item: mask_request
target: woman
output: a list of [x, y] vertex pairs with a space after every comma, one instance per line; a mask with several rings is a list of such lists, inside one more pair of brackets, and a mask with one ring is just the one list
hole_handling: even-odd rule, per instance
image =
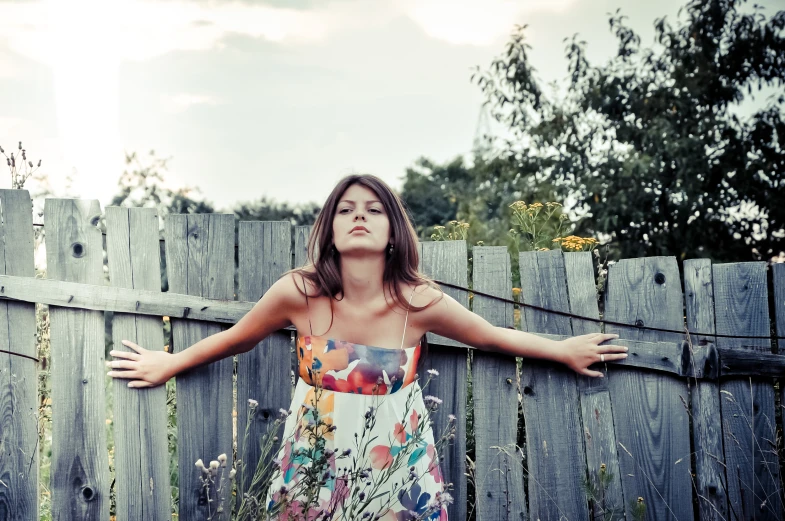
[[[603, 374], [588, 367], [597, 362], [623, 359], [626, 347], [600, 344], [619, 335], [589, 334], [557, 342], [519, 331], [494, 326], [456, 302], [418, 272], [417, 236], [399, 199], [383, 181], [371, 175], [351, 175], [341, 180], [329, 196], [315, 222], [309, 243], [309, 265], [284, 274], [242, 319], [229, 329], [215, 334], [175, 354], [147, 350], [129, 341], [122, 342], [134, 352], [110, 352], [117, 360], [108, 363], [111, 376], [129, 379], [128, 387], [149, 387], [161, 384], [182, 371], [250, 350], [271, 333], [294, 324], [298, 332], [297, 345], [300, 375], [289, 415], [277, 463], [281, 468], [266, 499], [270, 505], [283, 501], [299, 486], [304, 473], [298, 472], [314, 462], [300, 450], [314, 445], [304, 433], [315, 422], [321, 423], [329, 469], [320, 485], [317, 504], [336, 511], [361, 497], [369, 512], [379, 512], [392, 519], [406, 519], [423, 509], [422, 498], [439, 498], [443, 486], [432, 432], [425, 426], [428, 410], [415, 375], [425, 333], [429, 331], [474, 347], [520, 357], [559, 361], [580, 374], [599, 377]], [[377, 484], [375, 490], [346, 486], [346, 470], [362, 451], [364, 479]], [[403, 496], [400, 485], [415, 476], [417, 497], [412, 502], [412, 486]], [[389, 475], [405, 446], [407, 459], [400, 472]], [[446, 509], [433, 512], [433, 519], [446, 519]], [[370, 426], [366, 412], [373, 406], [374, 423]], [[366, 490], [377, 498], [368, 504]], [[375, 440], [362, 447], [358, 440]]]

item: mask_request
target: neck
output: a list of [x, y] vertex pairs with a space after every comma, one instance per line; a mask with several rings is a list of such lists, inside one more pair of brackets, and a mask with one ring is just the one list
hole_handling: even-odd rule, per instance
[[362, 257], [342, 256], [340, 266], [343, 289], [343, 298], [350, 302], [369, 301], [382, 295], [384, 291], [383, 278], [385, 259], [383, 255], [371, 257], [364, 256]]

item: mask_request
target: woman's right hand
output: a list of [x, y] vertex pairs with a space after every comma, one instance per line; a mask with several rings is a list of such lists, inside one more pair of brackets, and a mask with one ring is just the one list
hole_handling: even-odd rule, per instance
[[145, 349], [130, 341], [124, 339], [121, 343], [134, 351], [121, 351], [113, 350], [108, 353], [116, 359], [106, 362], [106, 366], [114, 370], [109, 371], [108, 375], [114, 378], [130, 379], [127, 387], [138, 388], [154, 387], [163, 384], [171, 378], [176, 372], [174, 365], [173, 355], [163, 351], [153, 351]]

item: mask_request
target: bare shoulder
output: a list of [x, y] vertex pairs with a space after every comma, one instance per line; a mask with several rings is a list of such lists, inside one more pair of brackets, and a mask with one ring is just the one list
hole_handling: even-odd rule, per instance
[[405, 289], [407, 295], [413, 292], [411, 295], [412, 301], [412, 306], [420, 308], [421, 307], [427, 307], [429, 308], [443, 300], [445, 295], [437, 285], [428, 283], [422, 283], [415, 285], [407, 285]]
[[284, 275], [270, 287], [269, 292], [274, 292], [276, 296], [288, 305], [297, 307], [301, 302], [304, 306], [306, 292], [309, 297], [316, 294], [315, 285], [298, 273], [291, 272]]

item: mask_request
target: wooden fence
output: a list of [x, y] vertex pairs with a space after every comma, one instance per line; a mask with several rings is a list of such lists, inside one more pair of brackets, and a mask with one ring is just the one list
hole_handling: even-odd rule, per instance
[[[779, 520], [783, 518], [781, 417], [775, 383], [785, 367], [785, 359], [772, 352], [770, 329], [785, 337], [785, 264], [772, 268], [775, 306], [769, 306], [765, 263], [714, 264], [702, 259], [684, 261], [683, 285], [675, 257], [626, 259], [609, 267], [604, 319], [630, 325], [609, 327], [631, 351], [627, 361], [605, 368], [606, 379], [584, 378], [556, 364], [524, 361], [519, 372], [514, 358], [478, 351], [471, 352], [450, 339], [430, 335], [431, 353], [419, 366], [440, 371], [429, 392], [444, 399], [435, 426], [440, 431], [451, 412], [458, 416], [456, 442], [444, 453], [443, 472], [455, 488], [450, 520], [467, 518], [467, 478], [474, 482], [476, 502], [470, 508], [478, 520], [526, 519], [543, 521], [605, 519], [614, 505], [630, 518], [642, 506], [648, 520]], [[165, 261], [170, 291], [161, 293], [158, 217], [154, 209], [106, 207], [106, 249], [109, 285], [105, 281], [100, 208], [96, 201], [49, 199], [45, 204], [47, 278], [34, 278], [31, 202], [27, 191], [1, 190], [0, 247], [0, 462], [0, 520], [38, 520], [37, 380], [34, 303], [49, 305], [51, 332], [52, 439], [51, 502], [57, 520], [103, 520], [109, 518], [110, 482], [106, 436], [104, 311], [113, 311], [113, 349], [125, 349], [118, 340], [129, 339], [151, 349], [163, 348], [162, 316], [172, 317], [173, 350], [181, 350], [237, 321], [285, 270], [302, 263], [308, 230], [280, 222], [240, 222], [236, 249], [233, 215], [168, 215], [165, 220]], [[262, 412], [250, 430], [257, 436], [291, 400], [291, 330], [277, 333], [238, 359], [236, 407], [233, 396], [233, 360], [227, 359], [176, 377], [179, 472], [179, 519], [205, 519], [194, 461], [232, 453], [232, 412], [234, 407], [243, 433], [248, 398], [256, 399]], [[114, 386], [115, 483], [117, 521], [171, 519], [165, 388], [132, 391], [119, 381]], [[598, 307], [591, 253], [523, 252], [520, 256], [521, 302], [596, 319]], [[473, 290], [508, 299], [512, 293], [510, 257], [505, 247], [472, 248]], [[466, 243], [459, 241], [422, 243], [421, 270], [440, 281], [468, 287]], [[524, 330], [556, 338], [600, 331], [600, 324], [524, 307], [520, 318]], [[475, 295], [471, 309], [498, 326], [513, 326], [513, 304]], [[475, 458], [467, 470], [467, 412], [472, 405]], [[590, 501], [585, 487], [606, 475], [600, 501]], [[448, 287], [445, 291], [468, 307], [469, 293]], [[253, 468], [259, 452], [239, 455]]]

